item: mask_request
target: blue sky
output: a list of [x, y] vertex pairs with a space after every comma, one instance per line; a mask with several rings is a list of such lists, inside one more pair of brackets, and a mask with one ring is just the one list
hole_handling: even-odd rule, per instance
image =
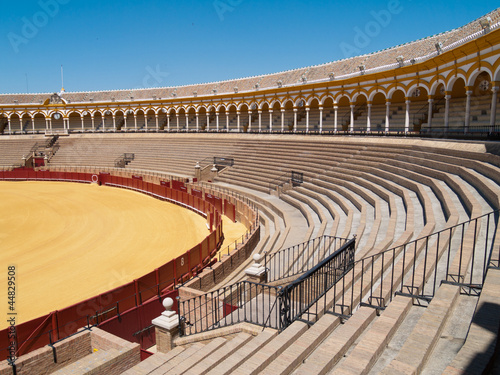
[[428, 2], [413, 0], [368, 1], [359, 0], [347, 2], [291, 0], [284, 1], [218, 0], [203, 1], [183, 0], [106, 1], [102, 0], [28, 0], [2, 2], [3, 18], [1, 24], [0, 93], [20, 93], [55, 92], [61, 88], [60, 66], [64, 66], [64, 86], [67, 91], [87, 91], [172, 86], [216, 81], [270, 73], [324, 63], [375, 51], [459, 27], [498, 7], [497, 1], [436, 1]]

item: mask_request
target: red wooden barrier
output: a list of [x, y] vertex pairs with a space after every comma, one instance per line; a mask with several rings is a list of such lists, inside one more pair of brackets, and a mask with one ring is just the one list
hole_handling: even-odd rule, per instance
[[[159, 315], [164, 310], [157, 298], [158, 290], [165, 291], [174, 284], [174, 279], [197, 271], [210, 262], [210, 256], [215, 254], [219, 240], [222, 236], [222, 224], [220, 214], [222, 210], [222, 200], [207, 193], [208, 200], [203, 200], [201, 191], [193, 189], [193, 195], [187, 193], [183, 182], [175, 182], [177, 189], [170, 189], [170, 182], [161, 181], [160, 185], [143, 182], [141, 175], [130, 178], [114, 176], [104, 172], [96, 174], [69, 172], [34, 171], [26, 168], [20, 168], [12, 171], [0, 171], [0, 179], [65, 180], [99, 182], [104, 185], [109, 183], [138, 189], [163, 196], [193, 207], [207, 214], [207, 221], [214, 230], [205, 240], [181, 256], [134, 281], [71, 306], [16, 326], [18, 349], [17, 355], [21, 355], [68, 336], [87, 324], [96, 324], [106, 319], [103, 329], [111, 327], [109, 332], [116, 328], [119, 337], [128, 336], [130, 341], [134, 341], [131, 331], [139, 327], [148, 327], [152, 319]], [[9, 342], [7, 329], [0, 331], [0, 360], [7, 358]], [[144, 348], [154, 344], [154, 336], [140, 335], [139, 341]], [[120, 318], [107, 318], [119, 314]], [[218, 210], [214, 207], [213, 203], [217, 204]], [[150, 298], [151, 302], [143, 303]], [[118, 333], [127, 331], [124, 335]]]
[[143, 276], [136, 280], [136, 282], [139, 298], [139, 303], [142, 303], [148, 300], [158, 294], [156, 275], [156, 271], [153, 271]]

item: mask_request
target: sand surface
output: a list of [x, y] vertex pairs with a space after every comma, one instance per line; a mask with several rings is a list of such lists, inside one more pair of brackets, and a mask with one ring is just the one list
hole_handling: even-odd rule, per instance
[[[0, 329], [7, 328], [8, 297], [8, 266], [14, 265], [16, 269], [16, 291], [15, 308], [18, 324], [73, 304], [131, 281], [151, 271], [188, 250], [208, 236], [205, 219], [191, 211], [129, 190], [94, 185], [54, 182], [0, 182], [0, 314], [5, 315], [0, 320]], [[224, 218], [224, 231], [227, 244], [246, 232], [244, 226]]]

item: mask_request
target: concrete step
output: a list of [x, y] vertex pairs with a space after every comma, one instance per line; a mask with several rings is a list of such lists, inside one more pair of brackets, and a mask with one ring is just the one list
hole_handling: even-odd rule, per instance
[[233, 353], [242, 347], [250, 341], [253, 337], [252, 335], [245, 333], [240, 333], [232, 339], [227, 341], [224, 345], [220, 347], [209, 356], [205, 357], [204, 359], [194, 366], [184, 373], [186, 374], [193, 375], [201, 375], [205, 374], [224, 361], [229, 357], [233, 355]]
[[[191, 368], [195, 366], [206, 358], [211, 356], [213, 352], [217, 351], [219, 349], [224, 346], [227, 342], [226, 338], [218, 337], [208, 343], [202, 348], [193, 353], [189, 358], [185, 360], [179, 361], [168, 370], [168, 374], [175, 375], [179, 375], [184, 373]], [[176, 362], [174, 358], [171, 362], [173, 364]]]
[[340, 319], [330, 314], [327, 314], [322, 317], [311, 327], [305, 332], [291, 345], [265, 368], [260, 374], [276, 375], [289, 374], [302, 363], [303, 360], [333, 331], [340, 323]]
[[329, 335], [293, 373], [295, 375], [302, 375], [325, 374], [332, 369], [335, 364], [340, 360], [350, 347], [366, 328], [375, 317], [376, 313], [374, 309], [362, 307], [356, 312], [343, 324], [342, 324]]
[[163, 364], [147, 374], [154, 375], [161, 375], [165, 374], [171, 370], [176, 366], [184, 361], [190, 361], [190, 358], [194, 355], [199, 351], [202, 350], [205, 345], [200, 343], [196, 343], [186, 349], [177, 355], [173, 357]]
[[258, 335], [250, 340], [244, 345], [237, 350], [230, 356], [206, 373], [212, 375], [219, 375], [232, 374], [234, 370], [263, 347], [277, 335], [277, 332], [273, 330], [268, 330], [266, 329]]
[[394, 360], [380, 372], [384, 375], [405, 374], [411, 374], [420, 373], [431, 353], [438, 338], [441, 333], [450, 314], [457, 300], [460, 291], [458, 287], [443, 283], [437, 291], [433, 299], [407, 339]]
[[267, 365], [277, 357], [280, 356], [283, 351], [291, 345], [294, 345], [296, 341], [307, 329], [307, 324], [299, 321], [295, 321], [285, 330], [275, 337], [269, 342], [243, 363], [233, 370], [231, 373], [235, 375], [252, 375], [260, 373]]
[[132, 368], [122, 374], [127, 375], [145, 375], [149, 374], [153, 371], [160, 367], [171, 359], [183, 352], [185, 349], [185, 347], [181, 347], [179, 346], [167, 353], [156, 353], [138, 364]]

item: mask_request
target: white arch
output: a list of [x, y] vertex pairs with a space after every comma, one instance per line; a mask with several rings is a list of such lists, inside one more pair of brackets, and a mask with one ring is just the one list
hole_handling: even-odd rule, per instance
[[462, 78], [463, 82], [464, 82], [464, 86], [467, 86], [467, 78], [461, 73], [454, 75], [449, 78], [447, 83], [445, 87], [445, 90], [449, 92], [452, 91], [453, 87], [453, 86], [458, 79]]
[[435, 95], [437, 89], [441, 84], [445, 87], [446, 87], [446, 83], [440, 78], [441, 79], [436, 80], [431, 86], [429, 90], [429, 95]]
[[497, 75], [495, 74], [500, 74], [500, 70], [496, 70], [498, 71], [496, 73], [492, 73], [490, 69], [486, 67], [482, 67], [480, 70], [476, 70], [471, 74], [470, 75], [468, 79], [464, 79], [465, 83], [466, 81], [466, 86], [473, 86], [477, 78], [481, 73], [485, 72], [489, 75], [490, 79], [490, 82]]
[[409, 96], [404, 87], [399, 86], [395, 87], [393, 87], [387, 92], [386, 99], [392, 99], [393, 95], [396, 91], [402, 91], [405, 97]]

